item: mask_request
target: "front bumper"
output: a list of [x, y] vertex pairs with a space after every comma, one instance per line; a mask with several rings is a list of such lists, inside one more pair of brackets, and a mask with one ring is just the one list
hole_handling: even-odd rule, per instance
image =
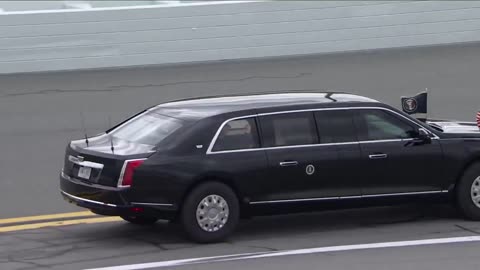
[[161, 204], [145, 202], [130, 202], [128, 198], [131, 191], [127, 188], [122, 188], [110, 187], [86, 183], [78, 179], [73, 178], [66, 175], [62, 172], [60, 175], [60, 191], [65, 200], [78, 206], [89, 209], [96, 214], [117, 216], [128, 215], [143, 215], [154, 216], [163, 219], [170, 219], [174, 214], [177, 209], [173, 204]]

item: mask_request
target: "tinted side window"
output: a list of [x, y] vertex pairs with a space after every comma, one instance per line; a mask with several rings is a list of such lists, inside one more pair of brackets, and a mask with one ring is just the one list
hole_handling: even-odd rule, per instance
[[359, 128], [359, 139], [364, 141], [373, 140], [403, 139], [413, 138], [415, 133], [416, 128], [412, 125], [401, 119], [400, 118], [382, 110], [359, 110], [355, 112], [356, 122]]
[[320, 143], [334, 143], [349, 142], [353, 142], [357, 141], [356, 132], [354, 125], [352, 116], [351, 111], [347, 110], [333, 110], [331, 111], [320, 111], [315, 113], [315, 117], [317, 122], [318, 132], [320, 139]]
[[301, 113], [290, 113], [264, 116], [260, 118], [262, 130], [264, 146], [267, 147], [284, 146], [301, 145], [314, 144], [318, 143], [318, 139], [313, 113], [309, 112]]
[[229, 121], [223, 128], [220, 133], [217, 139], [213, 148], [213, 151], [240, 150], [243, 149], [251, 149], [260, 147], [257, 129], [255, 119], [251, 118], [246, 119], [242, 119]]

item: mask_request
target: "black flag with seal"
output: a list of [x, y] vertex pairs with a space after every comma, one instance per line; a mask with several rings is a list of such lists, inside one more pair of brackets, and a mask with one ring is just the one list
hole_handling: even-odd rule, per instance
[[413, 97], [403, 97], [401, 98], [402, 108], [405, 113], [410, 114], [415, 114], [420, 113], [427, 114], [427, 99], [428, 93], [426, 92], [422, 92]]

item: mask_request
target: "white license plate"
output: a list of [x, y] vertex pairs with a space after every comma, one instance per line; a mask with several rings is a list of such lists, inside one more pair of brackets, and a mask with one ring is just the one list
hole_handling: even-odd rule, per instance
[[78, 173], [78, 177], [86, 179], [89, 179], [91, 174], [91, 168], [87, 167], [80, 167]]

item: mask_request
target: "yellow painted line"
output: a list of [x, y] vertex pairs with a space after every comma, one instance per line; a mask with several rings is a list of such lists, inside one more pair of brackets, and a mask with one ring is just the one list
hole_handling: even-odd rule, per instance
[[54, 227], [70, 225], [83, 224], [88, 224], [101, 223], [121, 221], [123, 219], [113, 216], [115, 217], [103, 217], [95, 218], [79, 219], [62, 221], [58, 221], [46, 222], [30, 224], [18, 225], [12, 226], [0, 227], [0, 232], [8, 232], [26, 230], [36, 229], [48, 227]]
[[0, 219], [0, 225], [3, 224], [19, 223], [26, 222], [37, 221], [55, 219], [70, 218], [81, 217], [94, 216], [95, 214], [89, 211], [82, 211], [80, 212], [73, 212], [65, 213], [53, 214], [34, 216], [19, 217], [15, 218]]

